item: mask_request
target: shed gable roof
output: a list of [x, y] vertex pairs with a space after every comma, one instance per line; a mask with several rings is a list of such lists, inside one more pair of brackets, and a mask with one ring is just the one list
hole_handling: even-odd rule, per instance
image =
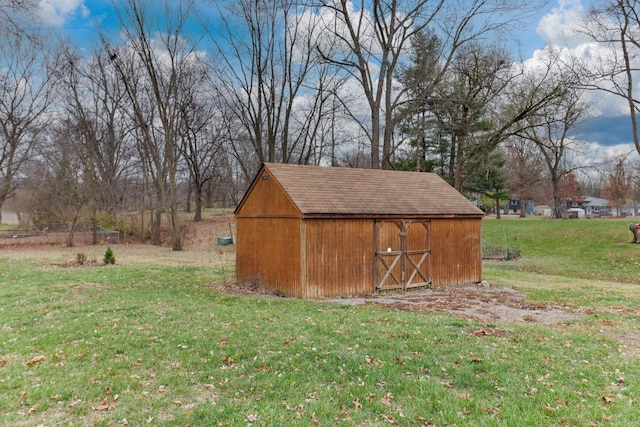
[[327, 215], [345, 215], [384, 216], [465, 215], [480, 216], [484, 213], [435, 173], [407, 172], [368, 169], [338, 168], [284, 164], [265, 163], [255, 180], [270, 174], [280, 185], [304, 216]]

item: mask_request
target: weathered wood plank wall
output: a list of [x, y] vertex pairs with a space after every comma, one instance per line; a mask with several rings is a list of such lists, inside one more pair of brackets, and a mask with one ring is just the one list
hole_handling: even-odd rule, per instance
[[237, 218], [237, 233], [236, 274], [238, 282], [245, 283], [259, 281], [270, 288], [279, 290], [285, 295], [289, 296], [302, 297], [300, 235], [301, 220], [297, 218]]
[[472, 283], [482, 281], [481, 236], [481, 219], [477, 218], [471, 219], [453, 218], [451, 219], [433, 219], [432, 224], [432, 278], [434, 286], [439, 286]]
[[373, 232], [372, 221], [367, 219], [309, 219], [304, 222], [304, 239], [306, 266], [306, 297], [311, 298], [340, 295], [349, 295], [368, 294], [373, 292]]

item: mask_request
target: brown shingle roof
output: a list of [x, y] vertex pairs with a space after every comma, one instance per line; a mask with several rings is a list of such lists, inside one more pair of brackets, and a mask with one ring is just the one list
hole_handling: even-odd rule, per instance
[[337, 168], [268, 163], [263, 166], [279, 183], [304, 216], [323, 215], [364, 215], [389, 216], [400, 215], [413, 216], [436, 215], [483, 215], [483, 212], [436, 174], [432, 173], [405, 172], [369, 169]]

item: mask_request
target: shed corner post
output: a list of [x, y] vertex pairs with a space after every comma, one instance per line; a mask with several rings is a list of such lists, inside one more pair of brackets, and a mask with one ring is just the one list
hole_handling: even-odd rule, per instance
[[483, 222], [482, 217], [478, 220], [479, 224], [478, 231], [479, 240], [478, 244], [479, 248], [478, 252], [479, 252], [478, 260], [479, 270], [479, 282], [483, 282], [483, 260], [484, 256], [483, 251], [484, 251], [483, 244]]
[[307, 250], [306, 233], [306, 224], [304, 218], [300, 218], [300, 281], [299, 285], [300, 290], [299, 295], [303, 298], [308, 298], [307, 275], [307, 258], [306, 254]]
[[379, 278], [378, 265], [378, 252], [377, 254], [378, 246], [378, 234], [379, 222], [377, 219], [373, 219], [372, 223], [373, 225], [373, 266], [372, 264], [373, 272], [373, 293], [377, 293], [378, 289]]

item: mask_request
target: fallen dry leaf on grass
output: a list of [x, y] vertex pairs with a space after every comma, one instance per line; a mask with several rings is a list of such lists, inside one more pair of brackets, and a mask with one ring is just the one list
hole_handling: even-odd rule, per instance
[[398, 424], [397, 420], [393, 417], [386, 414], [381, 414], [381, 418], [382, 418], [387, 422], [392, 425], [398, 425]]
[[24, 364], [27, 366], [33, 366], [45, 360], [47, 356], [41, 355], [33, 358], [29, 361]]
[[370, 365], [374, 365], [376, 366], [380, 364], [380, 361], [375, 359], [376, 358], [369, 358], [367, 355], [365, 358], [366, 363]]
[[391, 392], [387, 392], [385, 396], [382, 398], [380, 400], [381, 403], [387, 406], [389, 406], [391, 405], [391, 401], [393, 398], [393, 394], [392, 396]]
[[115, 401], [109, 401], [108, 398], [104, 398], [99, 404], [93, 407], [94, 410], [99, 411], [109, 411], [114, 409], [115, 407]]

